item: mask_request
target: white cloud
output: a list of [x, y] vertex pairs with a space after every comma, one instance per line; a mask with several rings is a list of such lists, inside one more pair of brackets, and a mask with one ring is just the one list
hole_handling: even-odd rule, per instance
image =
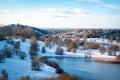
[[10, 10], [8, 14], [1, 13], [0, 16], [0, 24], [4, 24], [19, 23], [28, 25], [37, 26], [39, 27], [40, 26], [44, 27], [57, 28], [57, 27], [62, 28], [70, 27], [74, 28], [78, 28], [93, 27], [101, 27], [99, 28], [108, 26], [115, 27], [119, 27], [120, 25], [119, 20], [120, 16], [112, 15], [107, 16], [94, 14], [93, 13], [87, 14], [86, 11], [83, 10], [79, 8], [71, 8], [73, 9], [67, 8], [48, 8], [44, 9], [38, 9], [29, 11], [25, 10], [27, 11], [23, 11], [19, 12], [21, 11], [14, 13], [10, 13]]
[[102, 5], [109, 8], [116, 9], [120, 9], [120, 7], [118, 6], [113, 5], [108, 3], [106, 3], [102, 0], [79, 0], [77, 1], [86, 2], [90, 2]]
[[111, 4], [103, 3], [103, 5], [109, 8], [116, 9], [120, 9], [120, 7], [116, 6]]
[[10, 11], [6, 9], [0, 11], [4, 14], [5, 13], [10, 13]]

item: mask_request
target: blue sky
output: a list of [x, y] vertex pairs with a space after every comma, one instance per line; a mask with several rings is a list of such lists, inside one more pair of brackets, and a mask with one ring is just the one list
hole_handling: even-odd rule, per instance
[[5, 24], [18, 23], [28, 25], [45, 28], [119, 28], [120, 24], [120, 0], [0, 0], [0, 24]]

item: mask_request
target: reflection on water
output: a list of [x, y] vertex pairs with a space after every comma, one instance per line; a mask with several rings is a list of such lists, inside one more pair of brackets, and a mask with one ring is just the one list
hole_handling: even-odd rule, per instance
[[99, 63], [86, 59], [78, 58], [80, 59], [66, 58], [50, 58], [50, 60], [53, 60], [57, 62], [61, 67], [62, 68], [67, 72], [71, 74], [73, 74], [79, 76], [84, 80], [120, 80], [120, 64], [113, 64], [103, 63]]

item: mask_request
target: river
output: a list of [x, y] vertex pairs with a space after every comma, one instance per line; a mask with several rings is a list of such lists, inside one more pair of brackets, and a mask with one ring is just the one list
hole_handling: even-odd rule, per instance
[[76, 75], [82, 78], [82, 80], [120, 80], [120, 64], [115, 64], [101, 63], [95, 62], [91, 60], [82, 58], [74, 58], [76, 59], [70, 58], [50, 58], [50, 60], [56, 61], [60, 66], [62, 68], [67, 72], [72, 75]]

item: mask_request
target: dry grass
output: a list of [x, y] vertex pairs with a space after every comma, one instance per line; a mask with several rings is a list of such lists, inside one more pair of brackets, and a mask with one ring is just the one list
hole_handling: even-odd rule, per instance
[[110, 63], [120, 63], [120, 59], [116, 58], [114, 59], [110, 59], [98, 58], [91, 58], [97, 62], [101, 62]]
[[56, 77], [54, 77], [46, 79], [44, 80], [82, 80], [80, 78], [76, 76], [72, 76], [68, 74], [63, 72], [60, 76]]

